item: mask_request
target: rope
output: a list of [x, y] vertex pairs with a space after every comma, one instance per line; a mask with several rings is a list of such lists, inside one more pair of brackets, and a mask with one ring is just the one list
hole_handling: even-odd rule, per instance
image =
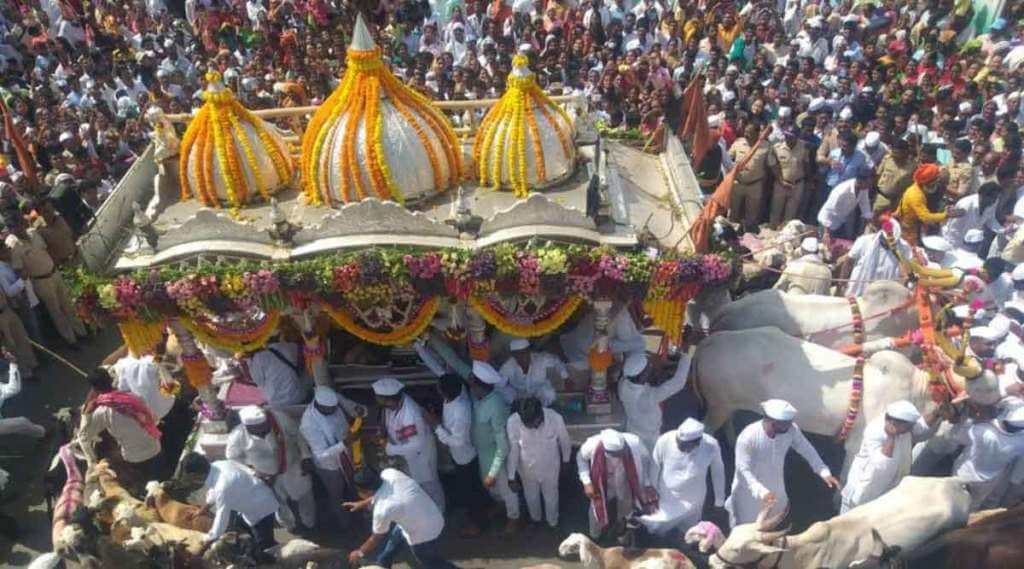
[[[906, 308], [914, 304], [915, 300], [911, 297], [899, 305], [878, 313], [873, 314], [867, 317], [862, 318], [861, 322], [864, 322], [888, 316]], [[855, 322], [851, 321], [837, 326], [813, 332], [806, 335], [807, 338], [820, 334], [837, 331], [850, 326], [854, 326]]]
[[[871, 283], [890, 280], [893, 279], [844, 279], [833, 277], [828, 278], [802, 275], [798, 275], [799, 278], [803, 279], [823, 281], [838, 283]], [[757, 266], [764, 270], [781, 274], [785, 272], [785, 269], [777, 269], [773, 267], [764, 265], [756, 261], [741, 260], [743, 263]]]
[[29, 342], [36, 348], [42, 351], [73, 370], [83, 377], [87, 377], [88, 374], [71, 362], [47, 348], [30, 339]]

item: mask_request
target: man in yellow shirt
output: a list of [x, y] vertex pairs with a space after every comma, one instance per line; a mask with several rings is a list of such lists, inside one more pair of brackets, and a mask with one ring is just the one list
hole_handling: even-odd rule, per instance
[[940, 211], [932, 211], [927, 204], [928, 196], [938, 191], [941, 174], [941, 169], [937, 164], [921, 164], [915, 171], [913, 177], [914, 183], [909, 186], [900, 201], [894, 213], [899, 220], [903, 238], [914, 247], [919, 243], [922, 225], [937, 224], [944, 222], [949, 217], [957, 217], [963, 213], [950, 206]]

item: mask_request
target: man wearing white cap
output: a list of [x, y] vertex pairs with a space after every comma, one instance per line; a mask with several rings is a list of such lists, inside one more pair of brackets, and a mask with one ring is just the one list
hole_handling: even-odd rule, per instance
[[556, 411], [544, 408], [538, 398], [530, 397], [523, 401], [518, 411], [509, 418], [507, 425], [510, 453], [507, 461], [508, 479], [516, 486], [515, 479], [518, 472], [531, 520], [539, 523], [541, 519], [541, 498], [543, 497], [545, 518], [550, 528], [557, 528], [559, 520], [559, 483], [560, 464], [570, 462], [572, 444], [563, 419]]
[[950, 265], [946, 268], [954, 268], [966, 271], [979, 269], [982, 265], [983, 261], [977, 254], [984, 240], [984, 233], [981, 229], [973, 228], [965, 232], [961, 246], [957, 247], [953, 246], [946, 256], [947, 261]]
[[904, 258], [910, 258], [912, 251], [909, 245], [901, 236], [901, 226], [897, 223], [889, 222], [880, 230], [860, 236], [854, 242], [846, 256], [840, 259], [840, 278], [850, 278], [845, 294], [851, 296], [861, 296], [870, 283], [879, 280], [898, 280], [902, 275], [899, 260], [892, 250], [887, 232], [891, 232], [892, 240], [899, 254]]
[[966, 446], [954, 463], [953, 475], [967, 483], [972, 497], [971, 511], [979, 509], [991, 496], [994, 502], [998, 502], [999, 497], [991, 495], [1007, 475], [1011, 484], [1019, 484], [1024, 482], [1024, 468], [1014, 468], [1014, 462], [1024, 457], [1024, 407], [1015, 407], [1004, 412], [1000, 419], [985, 420], [975, 419], [973, 423], [958, 432], [958, 442]]
[[552, 373], [563, 381], [569, 376], [566, 366], [556, 356], [547, 353], [530, 351], [530, 342], [524, 338], [515, 338], [509, 344], [511, 356], [501, 367], [499, 372], [514, 392], [516, 401], [528, 397], [536, 397], [546, 406], [552, 405], [556, 399], [556, 394], [550, 380]]
[[941, 235], [926, 235], [922, 237], [920, 242], [929, 261], [929, 266], [935, 268], [949, 268], [952, 264], [952, 260], [948, 254], [952, 250], [952, 246]]
[[1014, 267], [1011, 273], [1011, 277], [1013, 288], [1009, 300], [1013, 302], [1024, 302], [1024, 262]]
[[947, 219], [941, 228], [941, 234], [953, 247], [959, 247], [963, 245], [967, 232], [973, 229], [990, 231], [999, 235], [1005, 231], [996, 218], [996, 206], [997, 200], [1002, 190], [1000, 185], [995, 182], [990, 182], [980, 186], [977, 191], [959, 199], [954, 206], [964, 214], [958, 217]]
[[509, 417], [508, 405], [495, 388], [505, 381], [489, 363], [475, 360], [470, 380], [470, 390], [475, 401], [473, 409], [472, 440], [479, 457], [480, 475], [484, 485], [495, 499], [501, 499], [505, 505], [507, 518], [506, 533], [512, 533], [518, 530], [520, 513], [518, 496], [509, 486], [506, 462], [509, 452], [509, 442], [506, 428]]
[[623, 367], [623, 380], [618, 382], [618, 394], [626, 415], [626, 430], [637, 435], [647, 448], [653, 448], [661, 432], [663, 418], [661, 404], [685, 388], [690, 364], [690, 355], [682, 348], [679, 362], [675, 372], [667, 381], [658, 382], [646, 353], [635, 353], [626, 358]]
[[859, 452], [853, 460], [847, 480], [842, 492], [841, 513], [871, 501], [893, 488], [910, 472], [914, 439], [926, 437], [932, 424], [936, 421], [937, 415], [933, 413], [925, 420], [912, 402], [899, 400], [888, 405], [883, 416], [871, 421], [865, 430]]
[[340, 528], [347, 526], [348, 517], [341, 505], [351, 488], [354, 469], [348, 443], [350, 438], [349, 429], [350, 417], [364, 417], [367, 411], [364, 407], [340, 395], [331, 387], [319, 385], [315, 388], [314, 399], [305, 409], [300, 422], [300, 432], [311, 449], [313, 466], [318, 477], [326, 489], [329, 500], [328, 507]]
[[444, 512], [445, 498], [437, 470], [437, 447], [431, 430], [418, 403], [405, 393], [403, 384], [395, 378], [383, 378], [371, 384], [376, 400], [385, 409], [383, 418], [387, 437], [385, 452], [388, 457], [400, 457], [404, 463], [404, 470], [414, 480], [419, 483], [436, 504], [440, 510]]
[[591, 501], [589, 512], [589, 534], [595, 539], [599, 538], [610, 525], [618, 525], [636, 509], [649, 513], [655, 509], [657, 504], [657, 492], [650, 482], [650, 454], [638, 437], [630, 433], [622, 433], [612, 429], [606, 429], [588, 438], [581, 446], [577, 455], [577, 466], [579, 478], [583, 485], [585, 494]]
[[802, 256], [789, 262], [773, 288], [792, 294], [805, 295], [829, 295], [832, 278], [832, 270], [821, 258], [818, 252], [820, 242], [814, 237], [807, 237], [802, 240], [801, 245]]
[[316, 520], [312, 480], [304, 461], [312, 456], [309, 448], [292, 419], [284, 413], [247, 405], [238, 412], [241, 422], [228, 436], [225, 451], [226, 458], [249, 467], [272, 488], [280, 504], [278, 519], [289, 531], [297, 526], [292, 507], [297, 506], [299, 518], [306, 528], [313, 528]]
[[676, 528], [688, 529], [700, 521], [707, 491], [706, 479], [710, 469], [714, 498], [714, 505], [721, 508], [725, 501], [725, 473], [719, 445], [714, 437], [705, 433], [703, 423], [689, 417], [676, 430], [668, 432], [659, 437], [652, 454], [652, 479], [656, 479], [660, 505], [656, 512], [638, 518], [650, 532], [663, 535]]
[[867, 161], [869, 167], [874, 168], [879, 165], [882, 159], [888, 152], [887, 146], [882, 142], [878, 132], [872, 131], [866, 134], [863, 140], [858, 143], [857, 149], [864, 153], [868, 160]]
[[839, 483], [794, 422], [797, 411], [790, 403], [779, 399], [763, 401], [762, 406], [765, 416], [762, 420], [751, 424], [742, 431], [736, 441], [736, 471], [726, 508], [730, 514], [730, 526], [754, 522], [769, 495], [775, 498], [770, 514], [774, 516], [786, 512], [789, 504], [784, 477], [784, 466], [787, 453], [792, 449], [801, 455], [830, 488], [839, 489]]

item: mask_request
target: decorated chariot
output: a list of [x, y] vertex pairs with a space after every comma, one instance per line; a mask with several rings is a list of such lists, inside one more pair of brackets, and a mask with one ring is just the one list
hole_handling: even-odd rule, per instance
[[153, 144], [98, 213], [96, 223], [81, 242], [85, 266], [69, 276], [81, 317], [94, 326], [116, 323], [132, 353], [151, 352], [169, 330], [178, 340], [184, 374], [198, 392], [204, 408], [204, 437], [223, 436], [224, 407], [252, 401], [229, 384], [217, 387], [209, 353], [229, 355], [258, 350], [282, 330], [301, 338], [305, 365], [317, 383], [355, 390], [387, 375], [411, 385], [432, 381], [435, 375], [418, 354], [421, 346], [433, 346], [445, 364], [500, 356], [510, 336], [552, 340], [565, 330], [583, 330], [589, 349], [559, 397], [571, 428], [579, 438], [620, 421], [608, 389], [608, 376], [615, 363], [609, 343], [610, 321], [622, 312], [660, 331], [662, 349], [680, 344], [687, 301], [705, 288], [726, 285], [733, 273], [733, 258], [688, 254], [685, 229], [699, 209], [697, 185], [680, 145], [671, 140], [667, 152], [657, 157], [602, 139], [590, 122], [584, 97], [550, 97], [539, 89], [525, 57], [516, 56], [505, 94], [498, 100], [434, 103], [402, 84], [389, 70], [361, 20], [357, 23], [345, 71], [337, 90], [319, 106], [253, 111], [245, 109], [215, 73], [209, 74], [203, 106], [190, 115], [150, 115], [159, 128]]

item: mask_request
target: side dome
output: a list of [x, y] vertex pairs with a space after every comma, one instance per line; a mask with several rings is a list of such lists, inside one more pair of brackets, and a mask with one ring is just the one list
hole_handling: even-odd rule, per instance
[[560, 180], [572, 173], [575, 159], [574, 130], [573, 124], [567, 113], [544, 93], [537, 84], [534, 75], [527, 66], [527, 57], [517, 54], [513, 59], [513, 68], [507, 80], [508, 90], [486, 115], [477, 131], [472, 154], [478, 168], [480, 185], [497, 188], [511, 188], [516, 197], [525, 197], [531, 187], [543, 186]]
[[257, 195], [267, 200], [291, 181], [294, 167], [285, 142], [276, 129], [244, 108], [224, 86], [219, 72], [209, 72], [206, 76], [208, 86], [203, 96], [205, 102], [189, 124], [181, 141], [179, 170], [182, 201], [196, 196], [207, 207], [220, 207], [223, 203], [234, 209], [240, 207]]
[[311, 203], [349, 203], [372, 197], [404, 203], [445, 191], [460, 180], [462, 168], [461, 147], [448, 119], [423, 96], [401, 83], [384, 65], [380, 50], [374, 43], [361, 15], [356, 20], [352, 43], [347, 53], [347, 69], [339, 86], [314, 114], [303, 138], [301, 170], [304, 190]]

